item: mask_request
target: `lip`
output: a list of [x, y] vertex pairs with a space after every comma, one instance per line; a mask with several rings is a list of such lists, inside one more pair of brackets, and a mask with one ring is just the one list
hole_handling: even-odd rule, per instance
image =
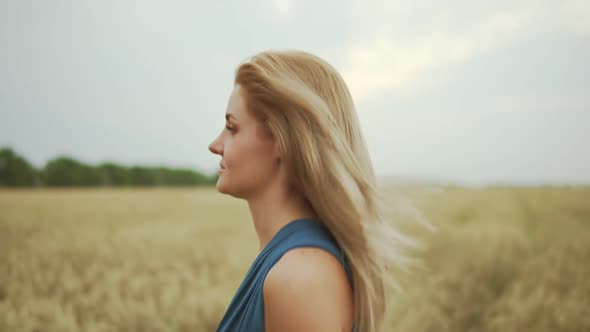
[[218, 170], [218, 174], [220, 174], [226, 169], [222, 168]]

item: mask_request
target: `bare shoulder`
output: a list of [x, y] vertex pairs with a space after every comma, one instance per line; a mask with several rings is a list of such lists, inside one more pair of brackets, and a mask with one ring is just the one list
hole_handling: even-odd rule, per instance
[[306, 247], [289, 250], [273, 267], [267, 274], [263, 288], [266, 331], [348, 331], [352, 330], [353, 310], [353, 300], [352, 291], [345, 271], [338, 259], [328, 252], [319, 248]]

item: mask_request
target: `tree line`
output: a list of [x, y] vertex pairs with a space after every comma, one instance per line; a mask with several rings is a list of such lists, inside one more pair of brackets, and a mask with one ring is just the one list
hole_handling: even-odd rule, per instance
[[37, 169], [23, 157], [9, 147], [0, 148], [0, 186], [17, 187], [37, 187], [42, 186], [57, 187], [80, 186], [189, 186], [214, 185], [217, 181], [218, 175], [208, 175], [195, 170], [187, 169], [176, 169], [165, 167], [126, 166], [110, 162], [106, 162], [98, 165], [91, 165], [83, 163], [67, 156], [59, 156], [48, 161], [43, 168]]

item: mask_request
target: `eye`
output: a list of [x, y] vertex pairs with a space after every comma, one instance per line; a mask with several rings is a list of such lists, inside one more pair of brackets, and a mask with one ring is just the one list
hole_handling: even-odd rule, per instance
[[234, 128], [230, 127], [227, 125], [225, 127], [228, 131], [233, 132], [234, 130]]

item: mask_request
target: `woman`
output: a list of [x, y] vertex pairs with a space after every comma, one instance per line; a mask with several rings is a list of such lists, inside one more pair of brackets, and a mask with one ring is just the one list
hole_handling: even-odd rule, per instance
[[260, 245], [260, 251], [220, 323], [217, 331], [322, 331], [378, 331], [384, 318], [385, 300], [386, 268], [403, 263], [399, 245], [402, 239], [384, 220], [382, 199], [377, 190], [375, 177], [350, 93], [342, 78], [332, 66], [316, 56], [300, 51], [270, 51], [257, 54], [237, 68], [234, 88], [228, 102], [225, 128], [209, 147], [210, 151], [221, 156], [217, 191], [247, 200]]

